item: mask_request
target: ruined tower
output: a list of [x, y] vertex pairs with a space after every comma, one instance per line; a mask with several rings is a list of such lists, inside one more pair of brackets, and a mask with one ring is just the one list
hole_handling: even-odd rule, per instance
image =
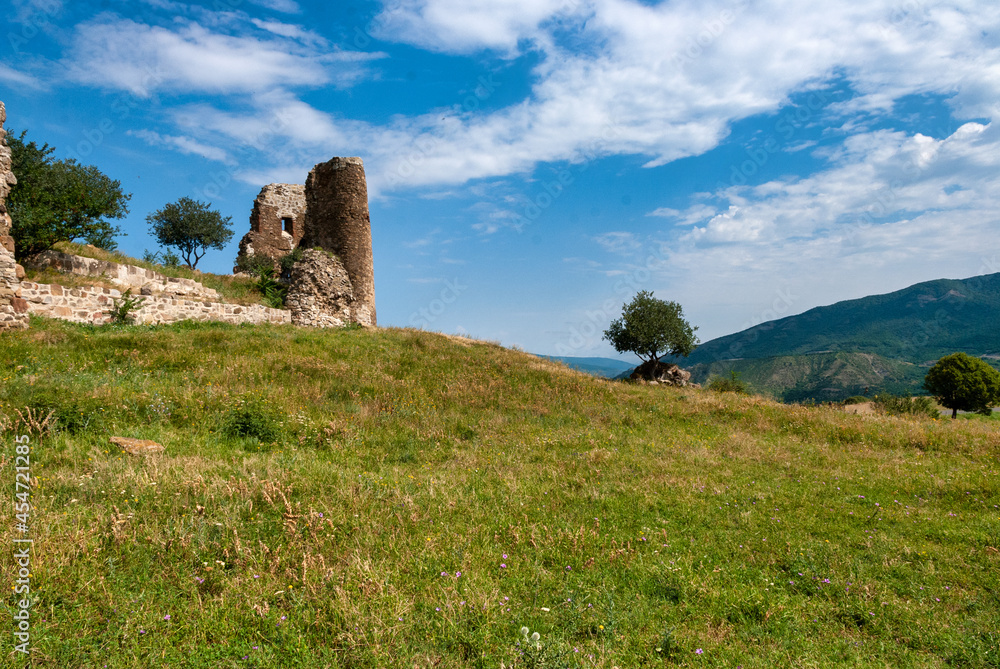
[[5, 200], [12, 186], [17, 184], [16, 179], [11, 170], [11, 150], [6, 146], [4, 125], [6, 118], [5, 105], [0, 101], [0, 331], [11, 329], [22, 329], [28, 326], [28, 305], [21, 297], [20, 279], [24, 272], [16, 263], [14, 256], [14, 240], [10, 235], [11, 219], [7, 212]]
[[276, 263], [295, 248], [303, 237], [306, 207], [304, 186], [292, 184], [269, 184], [262, 189], [255, 200], [250, 219], [250, 231], [241, 239], [237, 261], [238, 268], [242, 260], [254, 256], [266, 256]]
[[306, 209], [304, 234], [299, 244], [304, 248], [318, 247], [336, 255], [341, 260], [353, 288], [354, 321], [376, 325], [371, 227], [369, 215], [366, 179], [362, 159], [357, 157], [335, 157], [327, 162], [316, 165], [309, 174], [305, 186]]

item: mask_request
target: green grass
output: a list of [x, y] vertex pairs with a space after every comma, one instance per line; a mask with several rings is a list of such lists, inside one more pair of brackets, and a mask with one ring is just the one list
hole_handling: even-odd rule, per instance
[[[55, 411], [56, 430], [33, 441], [33, 667], [70, 667], [578, 667], [1000, 667], [1000, 483], [997, 476], [1000, 433], [994, 420], [940, 420], [847, 414], [833, 407], [787, 407], [759, 397], [605, 381], [491, 344], [402, 329], [317, 331], [290, 327], [182, 323], [158, 327], [96, 328], [34, 318], [30, 331], [0, 335], [0, 412], [8, 495], [13, 495], [13, 436], [25, 431], [16, 411]], [[109, 435], [154, 439], [167, 449], [160, 455], [130, 457], [108, 443]], [[540, 634], [540, 650], [519, 632], [522, 626]], [[14, 536], [13, 519], [2, 529], [8, 547]]]

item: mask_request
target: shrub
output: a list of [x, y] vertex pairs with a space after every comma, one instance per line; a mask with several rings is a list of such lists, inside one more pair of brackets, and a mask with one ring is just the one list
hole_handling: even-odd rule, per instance
[[853, 405], [857, 404], [866, 403], [870, 401], [868, 397], [858, 395], [849, 397], [842, 401], [842, 405]]
[[263, 268], [255, 286], [258, 291], [263, 295], [265, 303], [272, 308], [283, 308], [285, 304], [285, 299], [287, 295], [288, 287], [279, 282], [275, 277], [275, 273], [272, 267]]
[[303, 250], [301, 247], [297, 247], [286, 255], [282, 257], [279, 262], [280, 268], [280, 277], [286, 280], [290, 279], [290, 275], [293, 265], [301, 260], [303, 256]]
[[180, 266], [180, 257], [175, 253], [167, 249], [162, 251], [152, 252], [144, 250], [142, 260], [152, 264], [157, 264], [166, 267], [176, 268]]
[[131, 289], [127, 289], [121, 298], [113, 298], [111, 307], [108, 312], [110, 319], [110, 324], [115, 325], [125, 325], [133, 323], [135, 318], [135, 313], [142, 305], [146, 298], [141, 296], [132, 296]]
[[730, 377], [714, 377], [708, 382], [707, 389], [718, 392], [734, 392], [740, 394], [749, 394], [749, 388], [747, 384], [739, 378], [739, 376], [735, 371], [731, 371]]
[[274, 267], [274, 260], [267, 255], [259, 254], [251, 254], [238, 256], [234, 270], [237, 272], [247, 274], [254, 277], [261, 277], [265, 270], [270, 269], [273, 273]]
[[233, 438], [252, 438], [264, 443], [270, 443], [278, 441], [282, 435], [281, 411], [265, 398], [256, 396], [247, 396], [237, 400], [235, 404], [228, 409], [222, 421], [222, 433]]
[[918, 397], [912, 397], [908, 395], [896, 396], [889, 394], [878, 394], [872, 400], [873, 406], [876, 410], [889, 415], [903, 416], [908, 415], [916, 416], [939, 417], [939, 412], [935, 403], [932, 398], [924, 396]]

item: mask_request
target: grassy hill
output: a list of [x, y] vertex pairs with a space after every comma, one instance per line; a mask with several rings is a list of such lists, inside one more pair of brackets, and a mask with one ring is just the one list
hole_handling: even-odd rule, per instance
[[[766, 399], [607, 381], [495, 345], [410, 330], [314, 330], [184, 323], [158, 327], [97, 328], [33, 318], [31, 330], [0, 335], [0, 458], [9, 496], [14, 494], [14, 436], [30, 435], [33, 667], [253, 667], [586, 667], [693, 666], [997, 667], [1000, 627], [1000, 435], [996, 420], [914, 420], [777, 404]], [[165, 452], [136, 458], [109, 444], [109, 436], [153, 439]], [[37, 418], [54, 410], [55, 428], [38, 428]], [[17, 534], [12, 520], [1, 529], [8, 548]], [[522, 626], [540, 634], [540, 648], [519, 633]], [[3, 666], [23, 665], [8, 649]]]
[[926, 368], [940, 357], [958, 351], [994, 359], [1000, 351], [1000, 273], [959, 280], [939, 280], [920, 283], [895, 292], [841, 302], [763, 324], [701, 344], [681, 365], [692, 370], [694, 379], [702, 381], [710, 375], [736, 369], [757, 388], [787, 400], [844, 398], [868, 386], [873, 391], [919, 391]]

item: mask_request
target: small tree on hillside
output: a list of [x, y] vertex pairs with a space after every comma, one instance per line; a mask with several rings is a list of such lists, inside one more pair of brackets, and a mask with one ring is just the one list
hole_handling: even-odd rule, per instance
[[210, 209], [210, 205], [184, 197], [147, 216], [147, 220], [155, 237], [161, 246], [177, 248], [188, 268], [194, 268], [210, 247], [221, 251], [234, 235], [231, 225], [231, 217], [222, 217], [220, 213]]
[[656, 299], [650, 291], [640, 291], [630, 303], [623, 305], [622, 316], [611, 323], [603, 336], [620, 352], [632, 352], [645, 361], [656, 364], [663, 355], [688, 356], [699, 343], [694, 333], [697, 328], [690, 325], [683, 317], [682, 308], [678, 303]]
[[959, 410], [990, 415], [992, 406], [1000, 402], [1000, 372], [981, 359], [970, 356], [964, 353], [955, 353], [942, 358], [931, 367], [924, 380], [924, 388], [934, 396], [940, 404], [953, 410], [952, 418], [956, 418]]

